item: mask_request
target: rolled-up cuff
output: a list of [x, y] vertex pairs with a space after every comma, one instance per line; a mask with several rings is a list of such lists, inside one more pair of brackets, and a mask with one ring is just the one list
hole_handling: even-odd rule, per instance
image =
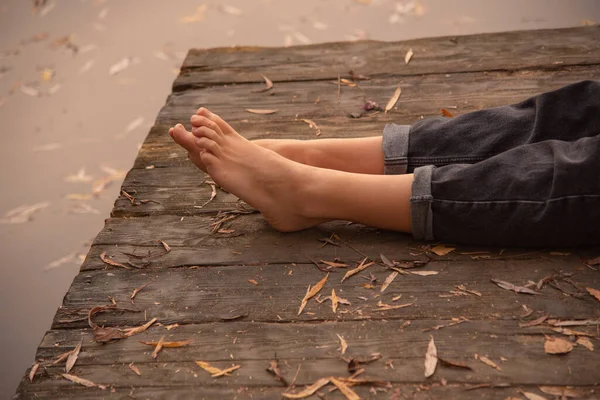
[[411, 207], [412, 231], [413, 237], [417, 240], [434, 240], [433, 229], [433, 219], [432, 206], [433, 198], [431, 190], [431, 183], [432, 173], [435, 167], [431, 165], [416, 168], [414, 172], [414, 178], [412, 186], [412, 192], [410, 200]]
[[408, 158], [408, 150], [410, 125], [387, 124], [383, 131], [384, 172], [385, 175], [398, 174], [404, 174], [407, 172]]

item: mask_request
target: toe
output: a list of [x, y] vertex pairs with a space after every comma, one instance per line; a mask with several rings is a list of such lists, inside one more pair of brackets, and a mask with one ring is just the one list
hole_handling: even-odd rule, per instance
[[223, 137], [221, 134], [219, 134], [213, 130], [205, 126], [199, 126], [201, 127], [196, 127], [192, 128], [192, 133], [196, 138], [206, 137], [220, 144], [222, 143]]
[[198, 110], [197, 115], [200, 115], [205, 117], [211, 120], [217, 124], [223, 133], [227, 133], [232, 132], [235, 130], [218, 115], [203, 107]]
[[196, 146], [202, 149], [204, 149], [210, 152], [214, 155], [218, 157], [221, 153], [221, 149], [218, 143], [210, 139], [205, 137], [200, 137], [202, 138], [195, 138], [194, 142]]
[[206, 127], [214, 131], [219, 135], [223, 135], [223, 133], [217, 123], [206, 117], [197, 115], [193, 115], [190, 119], [191, 123], [193, 127]]
[[169, 133], [176, 143], [178, 144], [190, 153], [194, 153], [198, 151], [198, 149], [195, 143], [195, 136], [190, 132], [185, 129], [183, 125], [179, 124], [169, 130]]

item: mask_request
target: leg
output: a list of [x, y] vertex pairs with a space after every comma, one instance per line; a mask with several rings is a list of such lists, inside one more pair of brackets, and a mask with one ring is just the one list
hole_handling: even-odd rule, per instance
[[412, 198], [413, 233], [417, 239], [433, 239], [443, 241], [506, 246], [578, 246], [599, 244], [600, 208], [600, 135], [571, 142], [551, 140], [521, 146], [472, 165], [458, 164], [441, 167], [427, 166], [415, 169]]
[[188, 135], [185, 130], [175, 129], [172, 133], [174, 140], [188, 151], [192, 161], [199, 160], [200, 164], [219, 185], [261, 211], [268, 222], [275, 228], [282, 231], [300, 230], [330, 220], [348, 220], [388, 229], [411, 232], [409, 200], [413, 174], [394, 176], [357, 174], [313, 167], [291, 161], [270, 150], [261, 147], [247, 140], [232, 130], [214, 130], [205, 125], [195, 132], [196, 137]]

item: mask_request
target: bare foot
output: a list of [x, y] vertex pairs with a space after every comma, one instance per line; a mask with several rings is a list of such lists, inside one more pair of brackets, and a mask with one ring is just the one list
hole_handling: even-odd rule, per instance
[[179, 125], [169, 131], [177, 143], [188, 150], [191, 160], [201, 169], [207, 172], [217, 184], [259, 210], [275, 229], [286, 232], [304, 229], [322, 223], [322, 219], [309, 218], [303, 211], [305, 202], [302, 198], [303, 189], [307, 184], [312, 168], [289, 160], [272, 151], [257, 145], [241, 136], [225, 123], [217, 123], [202, 116], [195, 116], [197, 122], [192, 134]]

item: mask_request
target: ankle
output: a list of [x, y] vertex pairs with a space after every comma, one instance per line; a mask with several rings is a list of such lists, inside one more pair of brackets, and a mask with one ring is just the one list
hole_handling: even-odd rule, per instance
[[254, 143], [262, 147], [275, 152], [287, 159], [303, 164], [308, 164], [308, 149], [303, 140], [283, 139], [262, 139], [254, 141]]

